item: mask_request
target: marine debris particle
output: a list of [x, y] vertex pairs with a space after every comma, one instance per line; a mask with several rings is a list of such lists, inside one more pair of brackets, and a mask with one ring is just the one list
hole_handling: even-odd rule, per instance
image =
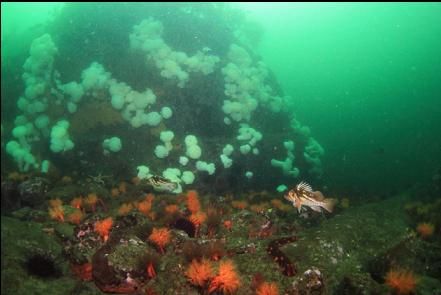
[[292, 237], [287, 237], [275, 240], [270, 243], [267, 248], [267, 252], [273, 259], [282, 269], [282, 273], [287, 276], [292, 276], [296, 275], [297, 271], [295, 266], [289, 259], [279, 248], [285, 245], [294, 242], [298, 239], [297, 236], [290, 236]]

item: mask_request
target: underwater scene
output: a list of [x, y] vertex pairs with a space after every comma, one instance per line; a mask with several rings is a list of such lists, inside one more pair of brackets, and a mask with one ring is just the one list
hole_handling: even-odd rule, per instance
[[1, 294], [204, 294], [313, 295], [328, 294], [441, 294], [441, 3], [60, 3], [1, 3]]

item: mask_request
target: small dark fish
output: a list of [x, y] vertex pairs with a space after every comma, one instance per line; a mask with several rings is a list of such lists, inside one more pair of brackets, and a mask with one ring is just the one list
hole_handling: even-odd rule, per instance
[[325, 198], [320, 191], [313, 191], [310, 185], [304, 182], [301, 182], [292, 189], [284, 196], [288, 201], [292, 202], [293, 206], [297, 208], [299, 213], [301, 212], [302, 206], [309, 207], [314, 211], [321, 212], [321, 208], [322, 208], [331, 213], [335, 204], [335, 200], [333, 199]]

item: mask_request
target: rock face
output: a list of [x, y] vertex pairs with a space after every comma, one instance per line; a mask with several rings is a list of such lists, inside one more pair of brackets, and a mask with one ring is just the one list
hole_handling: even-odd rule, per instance
[[[2, 294], [60, 294], [60, 289], [72, 294], [135, 293], [146, 288], [166, 294], [195, 294], [196, 290], [184, 275], [190, 260], [202, 256], [212, 259], [212, 265], [216, 267], [221, 259], [232, 259], [237, 267], [243, 282], [236, 294], [250, 294], [251, 281], [258, 273], [269, 282], [275, 282], [282, 292], [290, 294], [387, 294], [388, 290], [384, 282], [385, 275], [392, 267], [402, 267], [412, 270], [421, 282], [416, 287], [414, 294], [441, 294], [441, 284], [439, 280], [441, 253], [437, 238], [423, 240], [408, 229], [409, 225], [403, 205], [406, 201], [407, 196], [401, 195], [382, 201], [344, 210], [330, 216], [312, 215], [303, 219], [294, 210], [278, 214], [271, 210], [267, 213], [254, 213], [248, 210], [226, 212], [225, 218], [232, 221], [234, 226], [230, 228], [219, 227], [213, 238], [208, 238], [206, 228], [192, 238], [183, 229], [173, 230], [172, 238], [164, 254], [160, 254], [148, 240], [152, 227], [163, 226], [164, 219], [151, 220], [139, 212], [116, 217], [109, 239], [105, 244], [99, 235], [94, 230], [94, 224], [102, 213], [92, 214], [79, 225], [72, 225], [45, 218], [27, 218], [38, 210], [28, 208], [24, 215], [27, 221], [21, 221], [14, 218], [2, 217]], [[158, 195], [155, 203], [163, 208], [167, 196]], [[292, 272], [285, 272], [287, 263], [278, 263], [281, 259], [292, 264]], [[168, 219], [168, 225], [175, 224]], [[84, 290], [78, 291], [79, 284]], [[86, 284], [81, 282], [94, 281]]]
[[63, 263], [62, 253], [62, 249], [53, 236], [51, 236], [44, 232], [44, 227], [40, 224], [34, 222], [20, 221], [16, 219], [2, 216], [1, 221], [2, 253], [1, 294], [61, 294], [66, 287], [73, 289], [75, 281], [69, 277], [69, 272], [66, 268], [66, 263]]
[[28, 206], [32, 208], [38, 207], [44, 203], [46, 194], [49, 189], [49, 182], [47, 179], [40, 177], [34, 177], [21, 183], [18, 187], [20, 197], [21, 207]]
[[348, 295], [377, 295], [384, 294], [386, 291], [384, 287], [374, 280], [372, 278], [368, 273], [356, 273], [356, 274], [345, 276], [340, 284], [337, 289], [337, 294]]
[[1, 187], [1, 212], [2, 214], [7, 213], [20, 208], [20, 197], [18, 189], [18, 184], [14, 181], [6, 179], [4, 181], [2, 178]]
[[[323, 274], [325, 290], [331, 293], [339, 287], [341, 294], [352, 290], [363, 281], [364, 285], [377, 289], [377, 284], [372, 280], [366, 280], [372, 275], [365, 269], [375, 258], [381, 256], [388, 251], [409, 238], [405, 215], [402, 205], [407, 196], [402, 195], [380, 202], [346, 210], [341, 214], [323, 222], [320, 226], [313, 227], [299, 233], [299, 240], [295, 243], [287, 245], [283, 250], [289, 258], [296, 263], [300, 274], [314, 268], [318, 269]], [[345, 287], [350, 288], [345, 291]]]

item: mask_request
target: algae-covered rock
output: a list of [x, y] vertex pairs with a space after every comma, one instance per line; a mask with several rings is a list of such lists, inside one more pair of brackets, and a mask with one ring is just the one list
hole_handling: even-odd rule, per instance
[[20, 208], [20, 196], [18, 188], [18, 183], [15, 181], [11, 179], [7, 179], [3, 180], [2, 178], [1, 185], [1, 213], [4, 214], [17, 209]]
[[48, 180], [44, 178], [40, 177], [34, 177], [21, 183], [18, 187], [20, 198], [21, 205], [24, 206], [36, 207], [41, 206], [44, 202], [50, 185]]
[[121, 243], [119, 243], [113, 248], [113, 252], [108, 256], [109, 264], [115, 268], [123, 273], [131, 272], [135, 272], [142, 273], [143, 269], [139, 269], [139, 260], [149, 249], [147, 244], [136, 237], [132, 237], [134, 238], [129, 238]]
[[73, 198], [80, 196], [83, 193], [81, 188], [76, 185], [70, 184], [69, 185], [65, 185], [56, 187], [51, 190], [47, 193], [47, 199], [59, 199], [66, 203], [70, 202]]
[[70, 224], [66, 223], [57, 223], [54, 227], [55, 231], [59, 237], [60, 237], [64, 239], [73, 239], [74, 235], [74, 226]]
[[[441, 277], [441, 245], [434, 243], [429, 243], [417, 237], [413, 234], [410, 234], [408, 238], [402, 241], [393, 247], [384, 252], [379, 254], [368, 263], [367, 267], [377, 281], [382, 282], [386, 274], [389, 269], [400, 267], [398, 268], [410, 269], [416, 273], [425, 273], [428, 275], [435, 277]], [[437, 261], [439, 263], [433, 263]]]
[[19, 219], [23, 221], [39, 221], [44, 220], [48, 218], [48, 212], [46, 211], [39, 210], [35, 210], [29, 207], [24, 207], [12, 212], [11, 215], [13, 217]]
[[314, 266], [322, 272], [327, 292], [332, 292], [345, 278], [363, 275], [365, 266], [374, 258], [381, 255], [408, 237], [407, 225], [401, 205], [407, 196], [403, 195], [380, 202], [346, 210], [342, 213], [324, 221], [318, 226], [303, 230], [299, 234], [299, 240], [282, 248], [287, 255], [297, 266], [299, 273], [303, 273]]
[[358, 273], [350, 274], [344, 277], [337, 289], [336, 293], [343, 295], [376, 295], [385, 294], [386, 288], [374, 280], [372, 278], [369, 273], [362, 273]]
[[63, 260], [61, 246], [55, 241], [54, 237], [45, 232], [44, 227], [40, 224], [28, 221], [26, 222], [7, 217], [1, 217], [1, 247], [2, 255], [1, 294], [67, 294], [70, 290], [74, 290], [77, 283], [70, 275], [67, 263]]
[[424, 295], [441, 294], [441, 281], [431, 277], [423, 276], [418, 277], [418, 281], [415, 292], [416, 295]]

